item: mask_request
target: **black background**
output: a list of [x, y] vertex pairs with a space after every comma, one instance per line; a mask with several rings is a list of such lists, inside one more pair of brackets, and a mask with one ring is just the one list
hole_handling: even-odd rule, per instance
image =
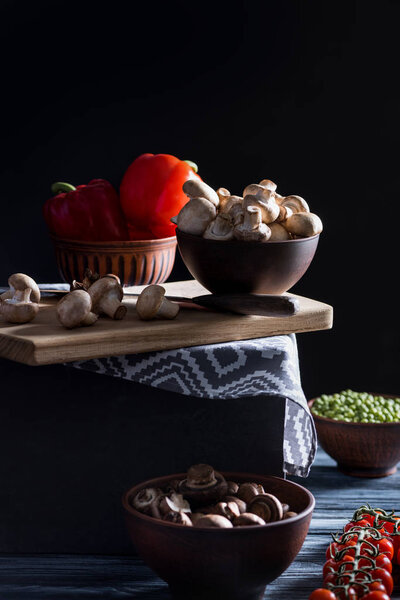
[[[95, 177], [107, 178], [118, 187], [123, 171], [142, 152], [167, 153], [197, 161], [202, 178], [215, 187], [224, 186], [239, 194], [245, 185], [267, 177], [277, 182], [281, 194], [300, 194], [326, 225], [312, 266], [292, 291], [334, 305], [334, 330], [298, 335], [303, 387], [308, 397], [345, 388], [398, 393], [399, 346], [396, 286], [399, 272], [397, 230], [400, 185], [398, 141], [399, 133], [399, 1], [297, 2], [293, 1], [147, 2], [5, 1], [1, 3], [1, 197], [0, 283], [4, 285], [10, 272], [25, 271], [41, 282], [59, 280], [53, 252], [40, 211], [53, 181], [61, 180], [79, 184]], [[172, 279], [189, 276], [178, 256]]]

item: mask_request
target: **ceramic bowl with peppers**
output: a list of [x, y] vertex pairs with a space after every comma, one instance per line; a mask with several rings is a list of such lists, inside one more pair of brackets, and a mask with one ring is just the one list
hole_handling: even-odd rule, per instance
[[303, 487], [285, 479], [246, 473], [233, 473], [217, 472], [210, 465], [198, 464], [190, 467], [186, 473], [175, 474], [146, 481], [127, 490], [123, 497], [123, 503], [128, 531], [138, 553], [157, 574], [169, 584], [173, 599], [194, 598], [198, 600], [259, 600], [263, 598], [265, 586], [287, 569], [298, 553], [307, 534], [314, 506], [314, 499], [311, 493]]
[[102, 179], [91, 180], [88, 184], [75, 186], [62, 182], [55, 183], [52, 187], [53, 196], [47, 200], [43, 208], [43, 213], [54, 247], [60, 275], [64, 281], [71, 284], [73, 280], [81, 281], [87, 268], [103, 276], [110, 272], [118, 275], [123, 285], [144, 285], [166, 281], [172, 270], [175, 259], [176, 245], [175, 227], [169, 220], [188, 200], [182, 189], [183, 184], [189, 179], [199, 180], [196, 164], [165, 154], [143, 154], [131, 163], [123, 176], [118, 193], [111, 183]]

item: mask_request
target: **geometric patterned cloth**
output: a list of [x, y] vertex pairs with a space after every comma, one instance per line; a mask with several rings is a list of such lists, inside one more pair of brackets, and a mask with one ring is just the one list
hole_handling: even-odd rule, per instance
[[263, 395], [268, 403], [268, 396], [280, 396], [285, 404], [284, 443], [283, 453], [284, 459], [283, 471], [288, 474], [307, 477], [316, 453], [317, 441], [314, 422], [309, 410], [301, 385], [296, 338], [294, 334], [290, 334], [256, 339], [222, 343], [146, 353], [111, 357], [68, 363], [73, 367], [128, 380], [161, 389], [195, 397], [225, 400], [232, 398]]

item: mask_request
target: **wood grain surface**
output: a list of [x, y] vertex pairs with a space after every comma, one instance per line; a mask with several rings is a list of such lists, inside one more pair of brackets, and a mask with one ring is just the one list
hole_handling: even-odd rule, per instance
[[[211, 311], [204, 309], [182, 308], [174, 320], [141, 321], [136, 314], [134, 298], [125, 297], [124, 302], [128, 309], [126, 318], [121, 321], [115, 321], [103, 316], [95, 325], [67, 331], [58, 323], [55, 308], [58, 299], [43, 298], [38, 315], [33, 322], [20, 325], [7, 324], [0, 316], [0, 357], [31, 365], [52, 364], [110, 356], [153, 351], [284, 334], [330, 329], [332, 326], [333, 310], [330, 305], [304, 297], [288, 294], [299, 299], [300, 309], [297, 314], [289, 317], [274, 317], [244, 316]], [[196, 280], [181, 282], [174, 282], [163, 284], [168, 294], [190, 297], [208, 293]], [[140, 292], [143, 286], [136, 286], [125, 290], [132, 292]]]
[[[170, 600], [167, 585], [160, 579], [136, 556], [41, 555], [31, 556], [0, 555], [0, 600], [132, 600]], [[400, 485], [400, 473], [381, 479], [362, 479], [346, 476], [338, 471], [333, 460], [320, 449], [308, 479], [292, 478], [308, 488], [315, 495], [316, 505], [308, 536], [298, 556], [285, 573], [267, 587], [265, 599], [278, 598], [282, 600], [307, 600], [312, 590], [322, 585], [322, 568], [325, 561], [325, 551], [330, 539], [330, 534], [340, 530], [358, 507], [365, 502], [387, 509], [400, 510], [400, 501], [398, 492]], [[400, 600], [400, 584], [396, 572], [397, 581], [391, 600]]]

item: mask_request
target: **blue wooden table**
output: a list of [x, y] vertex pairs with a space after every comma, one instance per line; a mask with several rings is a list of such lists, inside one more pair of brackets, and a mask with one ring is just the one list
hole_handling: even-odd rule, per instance
[[[105, 599], [166, 600], [170, 598], [166, 584], [158, 578], [137, 557], [121, 556], [53, 555], [18, 556], [0, 555], [0, 600], [90, 600]], [[291, 567], [279, 578], [267, 587], [266, 598], [278, 598], [282, 600], [307, 600], [311, 591], [322, 584], [322, 566], [325, 560], [325, 550], [330, 538], [330, 533], [340, 530], [356, 508], [365, 503], [383, 508], [400, 510], [400, 473], [382, 479], [362, 479], [345, 476], [338, 472], [334, 462], [323, 451], [319, 450], [309, 478], [305, 480], [292, 478], [307, 487], [316, 497], [316, 505], [309, 533], [301, 551]], [[400, 600], [400, 582], [397, 582], [392, 599]]]

